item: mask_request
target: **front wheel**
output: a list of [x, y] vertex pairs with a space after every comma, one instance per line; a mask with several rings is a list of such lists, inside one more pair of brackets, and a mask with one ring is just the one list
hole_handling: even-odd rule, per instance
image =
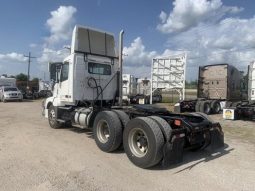
[[56, 120], [58, 119], [57, 118], [55, 108], [52, 104], [49, 108], [48, 113], [48, 120], [51, 127], [51, 128], [56, 129], [60, 128], [61, 126], [62, 128], [62, 124]]

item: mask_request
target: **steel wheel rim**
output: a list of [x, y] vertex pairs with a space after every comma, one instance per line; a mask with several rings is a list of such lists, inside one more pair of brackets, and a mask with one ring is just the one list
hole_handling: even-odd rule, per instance
[[54, 109], [52, 109], [49, 114], [50, 123], [54, 123], [54, 122], [56, 118], [55, 112]]
[[145, 156], [147, 154], [149, 146], [148, 138], [146, 134], [143, 129], [137, 128], [133, 128], [135, 129], [132, 129], [128, 136], [128, 141], [129, 147], [131, 151], [135, 156], [140, 158]]
[[101, 143], [105, 143], [108, 142], [110, 135], [109, 127], [108, 123], [104, 120], [100, 120], [98, 123], [97, 128], [97, 136], [99, 140]]

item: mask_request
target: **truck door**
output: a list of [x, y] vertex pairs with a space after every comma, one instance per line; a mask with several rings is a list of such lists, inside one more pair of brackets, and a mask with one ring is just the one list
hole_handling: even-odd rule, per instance
[[69, 70], [70, 72], [69, 67], [70, 69], [69, 64], [70, 66], [69, 61], [65, 61], [62, 66], [61, 69], [60, 77], [59, 82], [59, 90], [58, 94], [59, 94], [60, 101], [69, 101], [71, 97], [71, 95], [69, 95]]
[[50, 84], [53, 95], [53, 97], [56, 97], [58, 94], [59, 84], [60, 74], [61, 68], [63, 63], [61, 62], [50, 62], [48, 66], [49, 71], [50, 75], [50, 78], [51, 84]]

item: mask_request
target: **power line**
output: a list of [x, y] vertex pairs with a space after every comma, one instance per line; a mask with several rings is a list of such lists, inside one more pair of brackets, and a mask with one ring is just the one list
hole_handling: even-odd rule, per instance
[[28, 58], [28, 70], [27, 75], [28, 73], [27, 78], [27, 88], [29, 88], [29, 84], [30, 72], [30, 68], [31, 58], [35, 58], [37, 57], [32, 57], [30, 52], [29, 51], [29, 55], [25, 55], [23, 56]]

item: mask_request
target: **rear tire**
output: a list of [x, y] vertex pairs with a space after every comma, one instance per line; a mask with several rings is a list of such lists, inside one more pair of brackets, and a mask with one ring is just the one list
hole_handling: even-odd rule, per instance
[[197, 101], [195, 107], [195, 112], [200, 112], [200, 106], [201, 102], [199, 101]]
[[160, 127], [161, 131], [164, 136], [166, 142], [168, 142], [170, 140], [172, 132], [172, 128], [171, 127], [163, 118], [156, 116], [150, 116], [147, 118], [150, 118], [154, 120], [158, 125]]
[[255, 112], [252, 117], [252, 120], [255, 121]]
[[206, 101], [201, 101], [200, 104], [200, 110], [199, 108], [200, 112], [207, 114], [208, 116], [211, 112], [210, 102]]
[[145, 117], [138, 117], [129, 121], [129, 122], [124, 130], [123, 137], [123, 141], [124, 149], [128, 157], [132, 163], [139, 167], [144, 168], [148, 168], [158, 164], [161, 159], [162, 161], [163, 153], [164, 137], [157, 123], [152, 119]]
[[211, 109], [212, 112], [216, 114], [220, 113], [221, 109], [221, 106], [219, 101], [217, 100], [213, 100], [210, 105]]
[[127, 124], [130, 120], [129, 116], [124, 112], [120, 110], [111, 110], [115, 113], [116, 113], [120, 120], [122, 125], [122, 129], [124, 129], [125, 128]]
[[48, 113], [48, 119], [50, 127], [54, 129], [57, 129], [62, 127], [62, 123], [58, 122], [57, 119], [56, 113], [56, 109], [52, 104], [49, 108]]
[[117, 114], [112, 111], [102, 111], [97, 114], [93, 126], [93, 132], [96, 144], [102, 151], [107, 152], [111, 152], [117, 149], [120, 145], [122, 141], [122, 127], [121, 122]]

